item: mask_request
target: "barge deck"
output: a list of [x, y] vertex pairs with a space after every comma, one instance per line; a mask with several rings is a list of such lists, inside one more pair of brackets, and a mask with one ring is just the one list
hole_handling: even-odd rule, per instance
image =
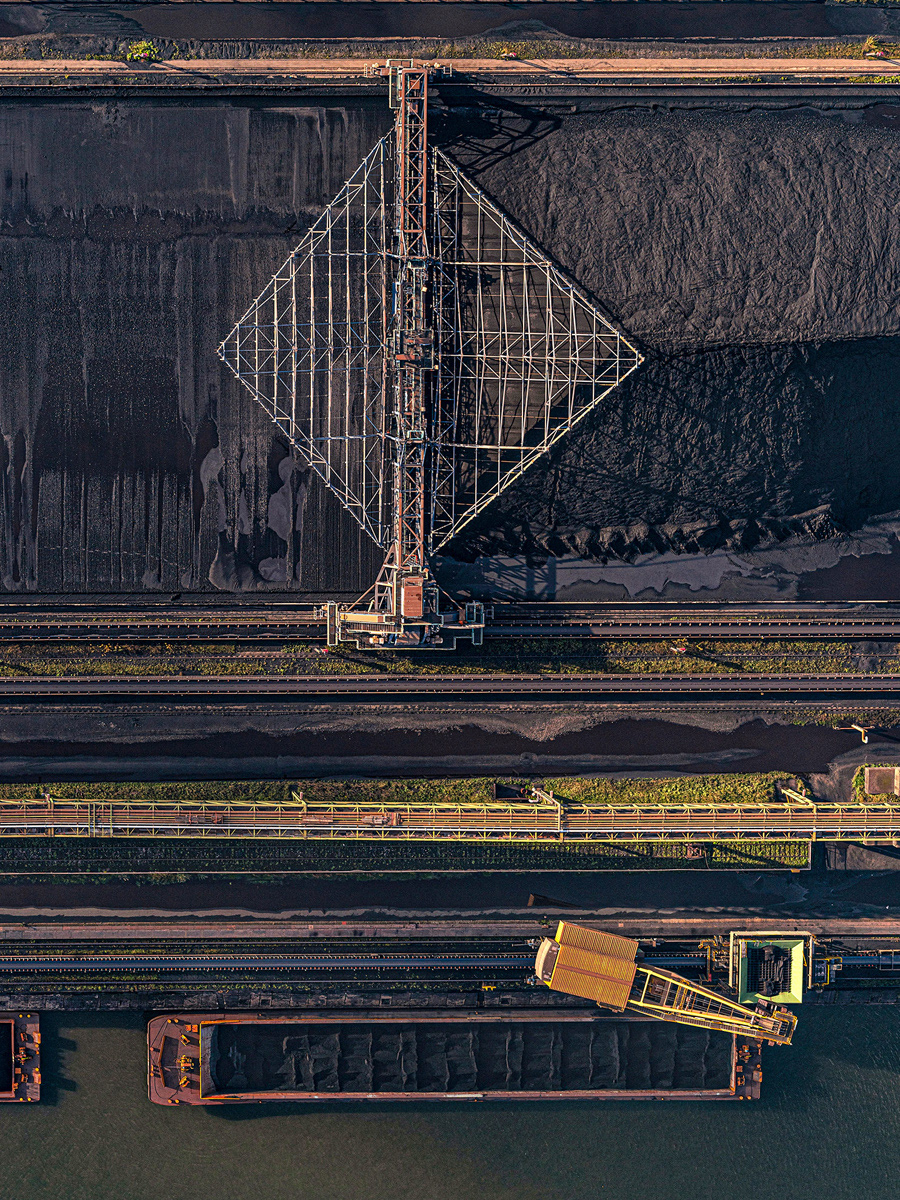
[[0, 1013], [0, 1103], [39, 1102], [41, 1083], [40, 1058], [41, 1035], [38, 1015], [29, 1013]]
[[314, 1102], [542, 1100], [730, 1100], [759, 1098], [761, 1076], [760, 1043], [730, 1035], [619, 1016], [612, 1018], [586, 1010], [572, 1012], [511, 1010], [504, 1012], [322, 1012], [315, 1014], [187, 1014], [155, 1017], [148, 1025], [148, 1092], [153, 1103], [202, 1105], [296, 1101]]

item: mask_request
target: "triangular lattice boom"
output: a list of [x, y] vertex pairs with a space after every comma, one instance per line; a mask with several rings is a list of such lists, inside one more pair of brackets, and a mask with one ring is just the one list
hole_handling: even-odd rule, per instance
[[387, 315], [385, 309], [385, 170], [388, 138], [379, 143], [329, 205], [220, 346], [219, 355], [255, 397], [292, 444], [298, 447], [325, 483], [377, 544], [386, 547], [390, 534], [385, 486], [384, 441], [385, 419], [384, 364]]

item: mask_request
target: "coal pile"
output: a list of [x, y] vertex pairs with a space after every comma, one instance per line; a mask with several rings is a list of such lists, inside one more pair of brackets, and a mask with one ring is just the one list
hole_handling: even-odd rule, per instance
[[732, 1038], [727, 1034], [653, 1022], [497, 1022], [457, 1025], [437, 1022], [424, 1024], [219, 1024], [212, 1026], [209, 1047], [209, 1086], [220, 1093], [293, 1092], [377, 1093], [406, 1092], [465, 1093], [475, 1091], [686, 1090], [728, 1088], [731, 1074]]
[[[900, 483], [889, 457], [900, 409], [897, 245], [892, 219], [900, 158], [900, 109], [879, 104], [826, 113], [626, 108], [554, 116], [474, 101], [434, 119], [435, 136], [512, 218], [589, 291], [645, 352], [647, 363], [450, 547], [463, 560], [486, 553], [575, 554], [601, 560], [667, 550], [750, 549], [800, 537], [826, 538], [900, 506]], [[116, 101], [6, 104], [0, 114], [4, 183], [0, 213], [0, 337], [0, 590], [54, 593], [271, 591], [356, 593], [371, 584], [381, 555], [282, 439], [254, 401], [218, 361], [214, 348], [392, 121], [386, 105], [368, 101], [330, 105], [309, 100], [264, 104]]]
[[67, 592], [363, 590], [380, 563], [380, 554], [288, 446], [250, 395], [226, 373], [215, 348], [390, 121], [390, 113], [312, 109], [266, 112], [227, 105], [195, 108], [112, 103], [7, 106], [0, 115], [6, 184], [0, 220], [0, 276], [8, 291], [2, 311], [0, 514], [0, 586], [9, 591]]
[[466, 111], [443, 127], [449, 150], [531, 235], [592, 293], [645, 352], [646, 364], [452, 546], [454, 555], [468, 560], [485, 553], [577, 554], [603, 561], [662, 551], [750, 550], [799, 537], [823, 539], [900, 508], [900, 490], [890, 460], [891, 432], [900, 410], [897, 309], [900, 250], [891, 222], [900, 152], [900, 108], [874, 104], [843, 111], [729, 112], [725, 104], [718, 110], [630, 110], [557, 117]]

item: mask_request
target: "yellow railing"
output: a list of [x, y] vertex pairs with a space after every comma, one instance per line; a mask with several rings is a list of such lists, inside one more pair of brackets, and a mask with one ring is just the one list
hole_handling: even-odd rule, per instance
[[760, 804], [640, 806], [565, 804], [555, 799], [459, 803], [426, 802], [392, 803], [306, 799], [295, 793], [294, 801], [275, 803], [233, 800], [197, 803], [99, 799], [29, 798], [0, 800], [0, 836], [301, 838], [315, 840], [522, 842], [553, 844], [597, 841], [633, 843], [656, 842], [808, 840], [874, 842], [900, 840], [900, 804], [817, 804], [811, 801]]
[[666, 971], [639, 966], [632, 995], [626, 1008], [652, 1018], [743, 1035], [780, 1044], [790, 1044], [796, 1024], [796, 1015], [783, 1008], [762, 1012], [728, 999], [700, 985]]

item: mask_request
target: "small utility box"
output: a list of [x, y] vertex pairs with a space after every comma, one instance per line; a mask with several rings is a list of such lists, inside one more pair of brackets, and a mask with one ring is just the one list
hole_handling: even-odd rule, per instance
[[865, 792], [869, 795], [891, 795], [900, 796], [900, 768], [887, 766], [865, 766], [864, 771], [864, 782]]

